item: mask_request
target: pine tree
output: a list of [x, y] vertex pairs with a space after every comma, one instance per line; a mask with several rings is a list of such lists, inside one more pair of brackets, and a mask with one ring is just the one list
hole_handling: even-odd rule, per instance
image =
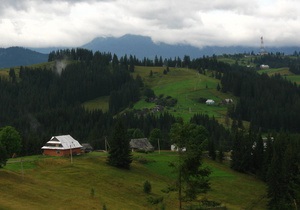
[[126, 130], [121, 120], [118, 120], [114, 128], [113, 133], [112, 140], [110, 143], [111, 149], [110, 147], [109, 155], [107, 161], [109, 165], [114, 166], [120, 168], [129, 169], [132, 161], [132, 158], [129, 143], [129, 139], [128, 139]]
[[232, 147], [231, 160], [232, 158], [231, 164], [231, 168], [238, 171], [241, 171], [241, 165], [242, 153], [241, 149], [242, 147], [242, 143], [243, 133], [241, 131], [235, 130], [235, 132], [234, 134], [232, 130], [233, 148]]
[[264, 158], [264, 147], [262, 138], [260, 134], [258, 134], [256, 138], [254, 143], [253, 158], [253, 172], [260, 177], [263, 177], [263, 171], [262, 173], [263, 168]]
[[[177, 185], [178, 189], [179, 203], [179, 209], [182, 209], [182, 200], [189, 201], [196, 200], [199, 193], [206, 193], [210, 188], [209, 178], [210, 170], [202, 166], [202, 151], [207, 143], [208, 131], [202, 126], [197, 125], [193, 124], [182, 124], [176, 123], [172, 125], [170, 133], [173, 142], [178, 148], [179, 157], [178, 161], [172, 164], [178, 174]], [[185, 152], [181, 151], [183, 147], [187, 148]]]
[[264, 159], [263, 163], [261, 176], [262, 180], [266, 181], [267, 175], [268, 170], [271, 163], [272, 158], [273, 154], [273, 145], [272, 138], [270, 134], [268, 134], [266, 145], [266, 148], [264, 152], [264, 156], [263, 160]]
[[149, 77], [152, 77], [153, 75], [152, 69], [151, 71], [150, 69]]
[[270, 167], [269, 168], [267, 176], [267, 183], [268, 189], [267, 189], [269, 201], [268, 205], [269, 209], [280, 210], [286, 210], [290, 209], [286, 203], [288, 195], [287, 192], [286, 174], [285, 174], [283, 158], [284, 160], [284, 152], [286, 144], [285, 140], [288, 137], [281, 133], [276, 139], [274, 142], [273, 150], [273, 154]]
[[217, 85], [217, 91], [220, 91], [221, 89], [219, 82]]
[[209, 157], [213, 160], [216, 160], [216, 155], [217, 157], [216, 153], [215, 144], [213, 138], [214, 140], [213, 136], [208, 142]]
[[225, 157], [224, 153], [223, 148], [224, 147], [220, 146], [217, 156], [218, 161], [222, 163], [224, 161]]

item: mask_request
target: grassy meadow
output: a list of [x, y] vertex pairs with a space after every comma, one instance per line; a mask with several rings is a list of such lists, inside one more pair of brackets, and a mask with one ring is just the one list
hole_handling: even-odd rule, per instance
[[[207, 75], [200, 74], [196, 71], [192, 69], [180, 68], [170, 68], [170, 70], [167, 74], [163, 74], [165, 67], [145, 67], [139, 66], [135, 68], [135, 76], [140, 75], [143, 79], [145, 85], [153, 89], [157, 96], [163, 95], [164, 97], [169, 96], [177, 99], [178, 101], [175, 107], [169, 108], [169, 112], [176, 116], [182, 117], [186, 121], [190, 119], [195, 113], [206, 114], [220, 118], [224, 118], [227, 108], [226, 106], [209, 106], [204, 103], [199, 103], [198, 99], [203, 98], [212, 99], [216, 101], [216, 104], [226, 98], [233, 98], [233, 95], [222, 93], [216, 90], [219, 80], [209, 76], [212, 74], [208, 71]], [[156, 104], [146, 103], [143, 99], [134, 105], [134, 109], [151, 108]], [[150, 70], [154, 74], [150, 78]]]
[[[207, 75], [200, 74], [196, 71], [192, 69], [182, 68], [170, 68], [169, 74], [163, 74], [165, 67], [155, 67], [135, 66], [135, 71], [133, 74], [133, 78], [140, 74], [146, 86], [154, 90], [156, 96], [164, 95], [164, 97], [169, 96], [177, 99], [178, 101], [175, 107], [168, 108], [167, 111], [177, 117], [181, 117], [187, 122], [193, 115], [198, 113], [203, 114], [208, 114], [209, 116], [213, 116], [221, 121], [224, 121], [227, 108], [226, 106], [219, 106], [217, 105], [209, 106], [204, 103], [198, 103], [199, 98], [215, 99], [216, 104], [226, 98], [235, 98], [230, 94], [225, 94], [215, 90], [219, 82], [220, 81], [210, 76], [212, 72], [208, 72]], [[108, 111], [108, 105], [109, 97], [101, 97], [87, 102], [82, 105], [88, 110], [101, 109], [104, 111]], [[143, 99], [134, 104], [133, 109], [153, 108], [156, 104], [152, 103], [148, 103]], [[150, 71], [154, 74], [150, 78]]]
[[[111, 167], [106, 164], [106, 153], [94, 152], [85, 155], [74, 157], [72, 165], [69, 158], [34, 156], [24, 157], [21, 165], [20, 158], [9, 160], [7, 166], [0, 170], [0, 178], [1, 182], [0, 193], [0, 209], [10, 210], [35, 209], [103, 209], [103, 204], [108, 209], [142, 209], [160, 209], [163, 204], [166, 209], [178, 209], [177, 192], [171, 192], [167, 193], [161, 192], [174, 182], [176, 176], [168, 165], [169, 163], [177, 158], [176, 153], [166, 151], [162, 151], [160, 155], [158, 152], [148, 154], [134, 153], [132, 166], [130, 170], [123, 170]], [[229, 209], [266, 209], [266, 199], [261, 199], [265, 194], [265, 185], [261, 182], [250, 176], [233, 171], [228, 167], [226, 163], [222, 164], [209, 160], [205, 159], [205, 166], [210, 167], [212, 171], [211, 178], [211, 184], [212, 188], [210, 192], [202, 197], [219, 202], [220, 202]], [[152, 191], [150, 195], [143, 193], [143, 183], [147, 180], [152, 184]], [[155, 198], [159, 198], [163, 197], [163, 202], [158, 204], [152, 204], [148, 201], [149, 197]]]

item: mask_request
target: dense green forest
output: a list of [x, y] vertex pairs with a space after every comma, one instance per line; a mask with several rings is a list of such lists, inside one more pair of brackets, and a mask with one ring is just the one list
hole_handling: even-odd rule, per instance
[[[245, 66], [218, 61], [216, 57], [204, 57], [191, 60], [189, 56], [170, 58], [166, 59], [156, 56], [154, 60], [146, 58], [140, 60], [131, 55], [118, 58], [110, 53], [93, 52], [85, 49], [73, 49], [50, 52], [48, 60], [56, 64], [53, 69], [41, 68], [20, 67], [18, 73], [14, 68], [10, 69], [8, 78], [0, 77], [0, 127], [11, 125], [21, 133], [22, 145], [20, 155], [40, 154], [40, 148], [51, 136], [70, 133], [81, 142], [89, 142], [97, 149], [104, 148], [104, 139], [112, 137], [112, 130], [117, 118], [123, 118], [128, 132], [128, 138], [137, 137], [151, 137], [153, 130], [159, 130], [162, 149], [169, 149], [172, 141], [169, 135], [171, 127], [174, 123], [182, 123], [183, 119], [177, 118], [167, 112], [139, 114], [126, 109], [141, 99], [144, 94], [150, 91], [138, 74], [134, 79], [132, 73], [137, 65], [148, 66], [182, 67], [194, 69], [201, 74], [208, 74], [220, 80], [220, 84], [216, 87], [219, 91], [231, 93], [238, 98], [237, 102], [228, 107], [227, 116], [232, 123], [224, 125], [202, 113], [198, 113], [190, 119], [190, 123], [204, 126], [208, 132], [207, 149], [211, 158], [222, 160], [222, 151], [232, 151], [232, 157], [231, 168], [241, 172], [254, 174], [267, 182], [270, 209], [289, 209], [296, 203], [300, 206], [300, 170], [299, 166], [300, 154], [300, 87], [279, 75], [270, 76], [256, 73], [257, 66], [253, 68]], [[289, 67], [296, 75], [299, 64], [298, 56], [287, 57], [279, 53], [255, 57], [252, 62], [256, 64], [267, 63], [275, 67]], [[103, 96], [109, 96], [109, 112], [99, 110], [89, 111], [83, 108], [82, 103]], [[67, 65], [62, 68], [58, 64], [67, 61]], [[242, 125], [245, 121], [249, 122], [249, 127]], [[264, 141], [262, 136], [269, 136]]]

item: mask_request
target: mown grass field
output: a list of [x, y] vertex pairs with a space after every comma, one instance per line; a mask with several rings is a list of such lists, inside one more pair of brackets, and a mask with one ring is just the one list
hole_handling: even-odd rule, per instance
[[[132, 165], [131, 170], [123, 170], [111, 167], [106, 164], [106, 153], [94, 152], [74, 158], [72, 165], [69, 158], [64, 158], [37, 156], [32, 156], [23, 158], [23, 171], [21, 168], [20, 158], [14, 159], [10, 159], [6, 167], [0, 170], [0, 179], [1, 183], [0, 192], [0, 209], [10, 210], [19, 209], [90, 209], [103, 209], [103, 204], [108, 209], [160, 209], [162, 204], [150, 204], [147, 200], [148, 196], [157, 197], [163, 197], [163, 204], [166, 209], [178, 209], [177, 192], [164, 193], [162, 190], [166, 189], [174, 180], [176, 176], [173, 171], [169, 166], [170, 161], [177, 159], [176, 153], [164, 151], [160, 153], [156, 152], [148, 154], [135, 153]], [[266, 209], [266, 199], [260, 200], [265, 193], [265, 185], [251, 176], [240, 174], [229, 169], [227, 164], [222, 164], [209, 160], [205, 159], [205, 165], [212, 169], [211, 181], [212, 189], [208, 194], [204, 195], [205, 198], [220, 202], [229, 209], [251, 209]], [[147, 180], [152, 184], [152, 192], [149, 196], [143, 192], [143, 183]], [[148, 164], [141, 164], [139, 160], [147, 160]]]

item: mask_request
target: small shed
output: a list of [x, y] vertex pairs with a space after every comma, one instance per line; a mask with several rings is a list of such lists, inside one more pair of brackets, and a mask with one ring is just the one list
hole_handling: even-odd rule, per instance
[[209, 105], [214, 105], [215, 103], [215, 101], [211, 99], [207, 99], [209, 100], [206, 100], [206, 104]]
[[69, 135], [63, 135], [59, 136], [53, 136], [41, 149], [43, 150], [43, 154], [45, 155], [56, 156], [63, 156], [76, 155], [81, 153], [81, 149], [82, 147], [79, 142]]
[[153, 152], [154, 150], [154, 148], [148, 140], [147, 138], [140, 138], [138, 139], [131, 139], [130, 142], [130, 147], [132, 150], [133, 151], [138, 151], [149, 152]]
[[82, 143], [82, 148], [81, 149], [84, 153], [88, 153], [93, 151], [93, 147], [88, 143]]

